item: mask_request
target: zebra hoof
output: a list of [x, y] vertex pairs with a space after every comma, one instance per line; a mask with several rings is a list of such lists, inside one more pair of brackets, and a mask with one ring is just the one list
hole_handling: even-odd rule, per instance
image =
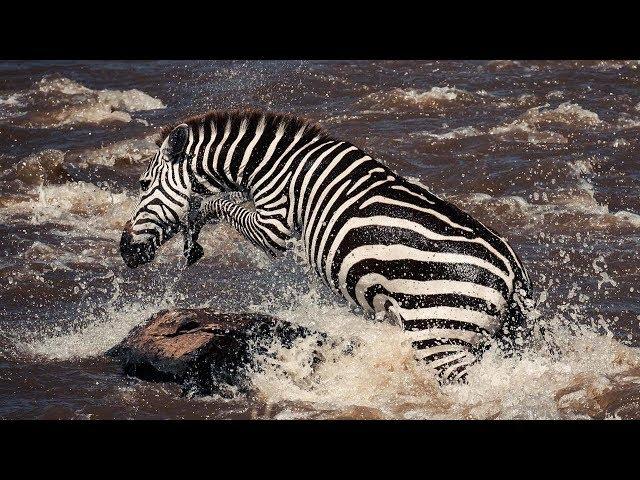
[[204, 256], [204, 251], [203, 247], [199, 244], [194, 242], [190, 249], [186, 250], [184, 254], [187, 259], [187, 266], [191, 266]]

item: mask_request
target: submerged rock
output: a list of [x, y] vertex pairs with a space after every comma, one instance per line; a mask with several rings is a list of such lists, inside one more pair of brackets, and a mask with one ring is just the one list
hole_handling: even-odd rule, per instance
[[[144, 324], [133, 329], [123, 341], [108, 351], [106, 355], [121, 360], [125, 374], [146, 380], [181, 383], [184, 393], [207, 395], [212, 393], [227, 394], [234, 389], [245, 390], [249, 388], [247, 372], [249, 368], [255, 367], [254, 360], [259, 354], [268, 354], [269, 346], [276, 342], [285, 348], [291, 348], [296, 340], [312, 335], [317, 336], [317, 347], [322, 346], [328, 339], [326, 334], [313, 331], [270, 316], [256, 313], [220, 313], [210, 309], [186, 309], [162, 310], [155, 314]], [[312, 364], [319, 362], [322, 354], [310, 351]]]

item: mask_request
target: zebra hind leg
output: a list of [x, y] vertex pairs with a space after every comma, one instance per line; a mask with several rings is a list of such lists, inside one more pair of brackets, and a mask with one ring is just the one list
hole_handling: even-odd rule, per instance
[[498, 347], [504, 356], [509, 357], [515, 356], [520, 357], [524, 350], [532, 346], [533, 342], [533, 329], [528, 320], [526, 312], [529, 307], [526, 300], [521, 299], [518, 295], [513, 295], [509, 303], [509, 308], [504, 317], [501, 327], [496, 333], [495, 337]]
[[[429, 335], [429, 328], [424, 329], [424, 325], [417, 328], [425, 333], [425, 339], [411, 342], [416, 351], [416, 357], [418, 361], [423, 361], [435, 371], [439, 384], [460, 383], [466, 383], [467, 368], [479, 361], [482, 355], [489, 347], [488, 342], [481, 341], [474, 344], [454, 338], [443, 338], [435, 334]], [[403, 318], [400, 305], [395, 299], [386, 295], [377, 295], [373, 301], [373, 306], [377, 320], [400, 326], [405, 331], [415, 330], [416, 322], [408, 322]], [[424, 320], [427, 324], [430, 320]]]
[[480, 361], [483, 353], [487, 348], [485, 345], [469, 349], [465, 348], [456, 354], [447, 356], [443, 355], [442, 358], [437, 358], [432, 361], [431, 366], [435, 369], [439, 383], [442, 385], [448, 384], [467, 383], [468, 368]]
[[[480, 361], [484, 353], [490, 346], [490, 338], [477, 334], [471, 334], [473, 338], [462, 339], [460, 334], [455, 332], [464, 332], [464, 330], [452, 330], [450, 336], [441, 329], [435, 330], [428, 328], [420, 329], [420, 340], [413, 340], [412, 345], [416, 350], [416, 358], [420, 361], [425, 362], [434, 372], [440, 384], [466, 383], [468, 368]], [[404, 326], [406, 331], [415, 328], [415, 323], [408, 327]], [[419, 321], [429, 324], [430, 320]]]

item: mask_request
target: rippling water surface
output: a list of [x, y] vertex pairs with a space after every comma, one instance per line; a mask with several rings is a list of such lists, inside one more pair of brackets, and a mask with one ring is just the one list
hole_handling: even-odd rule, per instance
[[[640, 418], [640, 258], [640, 61], [545, 62], [283, 61], [165, 62], [46, 62], [0, 63], [0, 418]], [[412, 176], [505, 235], [530, 269], [538, 305], [535, 314], [555, 348], [551, 353], [542, 341], [519, 360], [501, 358], [491, 352], [470, 371], [468, 384], [438, 388], [423, 367], [415, 363], [394, 327], [365, 321], [310, 276], [296, 249], [273, 262], [224, 225], [208, 227], [201, 236], [206, 256], [186, 273], [183, 268], [180, 239], [169, 243], [150, 266], [129, 271], [118, 254], [120, 230], [136, 203], [138, 178], [154, 148], [154, 137], [160, 126], [209, 109], [248, 105], [284, 111], [315, 119], [338, 138], [349, 140], [403, 175]], [[353, 357], [326, 352], [327, 360], [314, 369], [307, 363], [310, 346], [302, 342], [265, 359], [263, 370], [252, 374], [255, 392], [230, 398], [184, 398], [177, 387], [128, 379], [102, 354], [156, 310], [180, 306], [211, 306], [227, 311], [261, 311], [342, 336], [358, 339], [361, 346]]]

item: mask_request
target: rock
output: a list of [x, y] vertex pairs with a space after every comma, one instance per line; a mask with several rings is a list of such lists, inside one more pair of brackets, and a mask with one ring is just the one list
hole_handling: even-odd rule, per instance
[[[270, 316], [256, 313], [220, 313], [210, 309], [186, 309], [162, 310], [155, 314], [144, 324], [133, 329], [123, 341], [108, 351], [107, 355], [121, 361], [125, 373], [145, 380], [181, 383], [184, 393], [207, 394], [216, 393], [227, 395], [233, 389], [244, 390], [248, 389], [247, 367], [252, 367], [257, 354], [267, 354], [269, 345], [276, 341], [286, 348], [290, 348], [295, 340], [313, 335], [317, 336], [317, 346], [322, 346], [328, 339], [326, 334], [313, 331]], [[319, 361], [320, 355], [313, 351], [312, 363]]]

